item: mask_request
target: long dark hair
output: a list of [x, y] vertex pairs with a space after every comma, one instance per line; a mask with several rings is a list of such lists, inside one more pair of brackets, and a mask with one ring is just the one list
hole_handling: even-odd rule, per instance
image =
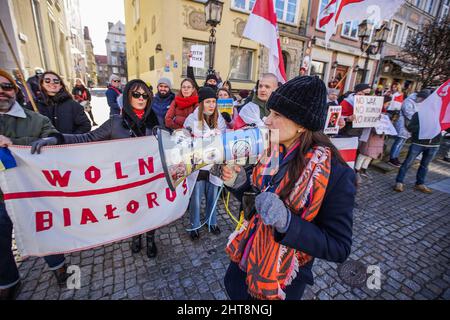
[[58, 78], [60, 82], [62, 88], [59, 91], [55, 96], [56, 100], [62, 101], [61, 100], [73, 99], [72, 95], [70, 93], [67, 89], [66, 85], [61, 77], [56, 72], [52, 71], [45, 71], [42, 75], [40, 80], [39, 81], [39, 86], [41, 89], [43, 99], [44, 97], [44, 102], [47, 104], [51, 103], [50, 98], [50, 97], [44, 87], [44, 81], [45, 75], [50, 74]]
[[319, 130], [314, 132], [306, 129], [299, 137], [298, 140], [300, 144], [296, 153], [294, 157], [290, 162], [287, 169], [289, 181], [283, 189], [280, 194], [280, 198], [286, 201], [293, 189], [295, 184], [305, 168], [307, 163], [305, 157], [308, 152], [314, 147], [319, 146], [326, 147], [330, 149], [332, 158], [336, 158], [341, 163], [346, 164], [336, 147], [332, 143], [329, 137]]
[[147, 85], [145, 83], [141, 82], [136, 82], [135, 84], [134, 82], [128, 91], [127, 96], [128, 101], [130, 104], [131, 106], [132, 93], [138, 90], [138, 89], [142, 89], [149, 97], [149, 99], [147, 99], [146, 108], [146, 109], [150, 106], [153, 96], [151, 91]]

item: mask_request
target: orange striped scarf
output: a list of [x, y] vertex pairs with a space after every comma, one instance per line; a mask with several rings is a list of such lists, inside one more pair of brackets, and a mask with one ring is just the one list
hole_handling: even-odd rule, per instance
[[[249, 222], [245, 221], [243, 226], [230, 236], [226, 251], [232, 261], [240, 265], [242, 270], [247, 273], [246, 280], [249, 294], [257, 299], [272, 300], [285, 300], [285, 295], [284, 289], [296, 278], [299, 267], [303, 266], [312, 260], [311, 256], [305, 253], [283, 245], [275, 241], [273, 234], [273, 227], [265, 225], [257, 213]], [[302, 219], [311, 222], [319, 212], [326, 190], [330, 173], [331, 163], [331, 154], [328, 148], [316, 147], [306, 155], [307, 165], [295, 185], [286, 203], [292, 214], [300, 215]], [[262, 187], [263, 175], [268, 173], [274, 176], [275, 172], [267, 172], [264, 164], [271, 159], [262, 159], [255, 167], [252, 177], [252, 182], [260, 191]], [[277, 195], [287, 184], [289, 179], [286, 173], [275, 192]], [[277, 156], [276, 152], [272, 155]]]

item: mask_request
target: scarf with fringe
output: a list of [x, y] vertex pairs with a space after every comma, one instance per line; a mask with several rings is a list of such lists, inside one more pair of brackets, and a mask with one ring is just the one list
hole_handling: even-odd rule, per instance
[[[312, 257], [305, 253], [283, 245], [275, 241], [273, 233], [273, 227], [265, 225], [257, 213], [249, 221], [245, 221], [241, 228], [230, 235], [226, 250], [232, 261], [238, 264], [246, 274], [246, 280], [249, 294], [255, 298], [265, 300], [285, 300], [285, 295], [284, 289], [296, 278], [299, 268], [311, 261]], [[328, 183], [331, 166], [331, 154], [329, 149], [324, 147], [315, 147], [304, 157], [307, 163], [302, 173], [296, 183], [285, 204], [293, 214], [299, 215], [303, 219], [310, 222], [315, 218], [320, 209]], [[268, 174], [273, 175], [277, 172], [267, 172], [265, 163], [270, 163], [271, 159], [262, 159], [253, 170], [252, 183], [260, 190], [264, 189], [263, 177]], [[274, 193], [279, 194], [289, 181], [287, 172]], [[273, 157], [277, 157], [276, 152], [272, 152]]]

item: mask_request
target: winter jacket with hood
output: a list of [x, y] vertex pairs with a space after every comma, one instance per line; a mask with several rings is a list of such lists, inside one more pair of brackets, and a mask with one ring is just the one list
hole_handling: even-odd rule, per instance
[[155, 95], [151, 104], [151, 108], [155, 113], [157, 117], [159, 125], [161, 126], [165, 126], [165, 117], [170, 106], [172, 102], [175, 98], [175, 94], [174, 93], [170, 91], [167, 96], [163, 97], [160, 96], [159, 92]]
[[[133, 111], [128, 99], [124, 99], [124, 106], [121, 115], [114, 115], [97, 129], [85, 134], [69, 135], [57, 135], [59, 145], [60, 144], [70, 144], [119, 139], [151, 135], [154, 126], [158, 125], [157, 119], [155, 113], [150, 109], [150, 101], [141, 120], [139, 119]], [[126, 86], [124, 90], [124, 97], [128, 97], [128, 93], [130, 89], [134, 84], [139, 82], [145, 84], [142, 80], [131, 80]]]
[[417, 105], [416, 98], [417, 100], [417, 95], [418, 94], [414, 93], [408, 97], [403, 103], [401, 107], [401, 109], [398, 120], [394, 123], [394, 126], [398, 133], [398, 137], [406, 139], [409, 139], [411, 136], [411, 134], [406, 127], [405, 121], [405, 117], [409, 120], [411, 120], [415, 112], [417, 112]]
[[[84, 111], [83, 106], [76, 102], [68, 92], [62, 90], [53, 97], [45, 97], [43, 93], [43, 98], [37, 101], [38, 112], [49, 118], [53, 125], [60, 133], [71, 134], [80, 134], [88, 132], [91, 130], [91, 123]], [[32, 109], [31, 105], [26, 106], [31, 110]]]

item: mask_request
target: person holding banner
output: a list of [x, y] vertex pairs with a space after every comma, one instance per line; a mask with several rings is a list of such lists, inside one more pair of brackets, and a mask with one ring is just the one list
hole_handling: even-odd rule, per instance
[[[222, 179], [229, 182], [234, 176], [233, 170], [238, 172], [238, 177], [231, 191], [245, 203], [253, 202], [254, 206], [253, 215], [234, 233], [230, 236], [226, 251], [231, 260], [224, 280], [226, 291], [232, 300], [262, 299], [275, 300], [300, 300], [307, 284], [313, 285], [312, 269], [315, 258], [341, 263], [345, 261], [350, 254], [352, 239], [353, 210], [356, 192], [354, 172], [344, 161], [336, 148], [322, 131], [325, 125], [327, 106], [326, 100], [327, 92], [324, 82], [316, 76], [295, 77], [274, 91], [267, 103], [270, 113], [264, 122], [269, 129], [278, 130], [280, 149], [276, 149], [269, 158], [263, 157], [256, 165], [250, 177], [239, 167], [229, 168], [222, 165]], [[273, 161], [280, 161], [276, 170], [269, 170]], [[248, 191], [253, 189], [253, 196]]]
[[[46, 145], [65, 144], [84, 143], [109, 140], [131, 138], [152, 135], [154, 127], [158, 125], [158, 121], [156, 115], [150, 107], [152, 94], [145, 82], [139, 79], [135, 79], [127, 83], [123, 91], [124, 101], [124, 106], [121, 115], [115, 115], [111, 117], [97, 129], [85, 134], [53, 134], [50, 138], [38, 140], [32, 144], [32, 153], [40, 153], [41, 148]], [[157, 248], [155, 242], [155, 229], [146, 233], [147, 251], [147, 257], [154, 258], [157, 254]], [[134, 254], [138, 252], [142, 249], [141, 235], [133, 237], [131, 245], [131, 249]]]
[[178, 129], [182, 128], [184, 123], [186, 119], [195, 109], [198, 103], [198, 96], [194, 81], [186, 77], [181, 83], [181, 89], [172, 102], [165, 116], [165, 126], [170, 129]]
[[[217, 208], [212, 211], [215, 200], [218, 196], [218, 192], [219, 188], [223, 183], [221, 179], [209, 173], [211, 167], [209, 166], [200, 170], [194, 189], [192, 193], [189, 207], [191, 228], [190, 233], [191, 240], [195, 240], [199, 238], [201, 200], [204, 194], [206, 198], [206, 212], [207, 222], [210, 231], [214, 234], [219, 234], [220, 230], [217, 224]], [[199, 105], [193, 113], [189, 115], [184, 124], [184, 128], [189, 128], [195, 137], [204, 137], [224, 133], [227, 129], [225, 121], [217, 109], [216, 98], [216, 93], [212, 88], [204, 87], [199, 90]]]
[[[1, 154], [0, 158], [3, 168], [8, 167], [4, 164], [8, 161], [8, 153], [3, 149], [12, 145], [29, 145], [34, 141], [40, 138], [44, 138], [57, 132], [48, 118], [32, 111], [21, 107], [16, 99], [16, 95], [19, 89], [11, 75], [0, 68], [0, 144]], [[20, 276], [16, 264], [12, 250], [12, 240], [13, 224], [7, 213], [3, 197], [3, 193], [0, 189], [0, 300], [13, 300], [20, 286]], [[49, 267], [53, 272], [59, 285], [65, 284], [67, 277], [64, 255], [53, 255], [44, 257]]]
[[344, 118], [346, 123], [345, 127], [341, 130], [340, 134], [343, 136], [352, 137], [358, 137], [362, 134], [362, 129], [358, 128], [353, 128], [351, 123], [355, 120], [354, 109], [354, 101], [356, 95], [370, 95], [371, 90], [370, 85], [363, 83], [356, 85], [354, 89], [354, 93], [351, 94], [341, 102], [342, 110], [342, 115]]

